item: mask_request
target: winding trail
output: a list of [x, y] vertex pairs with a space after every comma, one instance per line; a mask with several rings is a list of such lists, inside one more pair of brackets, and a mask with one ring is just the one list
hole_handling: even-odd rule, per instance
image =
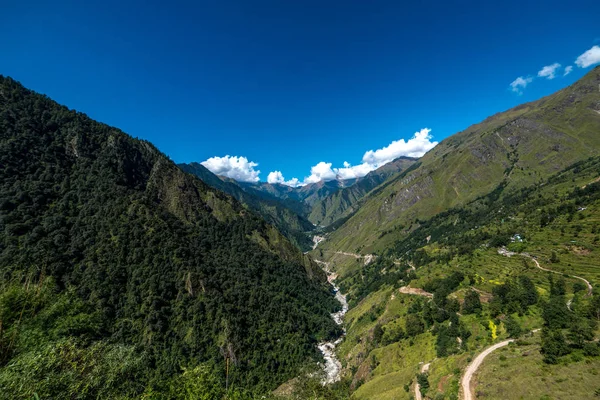
[[[472, 393], [471, 382], [473, 376], [476, 372], [486, 357], [494, 351], [508, 345], [516, 339], [508, 339], [493, 345], [489, 347], [480, 353], [468, 366], [462, 378], [461, 379], [462, 397], [463, 400], [473, 400], [477, 397]], [[531, 331], [532, 334], [537, 332], [541, 329], [536, 329]]]
[[[420, 386], [417, 379], [414, 387], [415, 399], [416, 400], [422, 400], [422, 394], [421, 396]], [[421, 373], [425, 373], [428, 372], [430, 365], [430, 363], [428, 363], [422, 365], [420, 371]]]
[[[591, 296], [593, 292], [593, 288], [589, 281], [582, 277], [574, 275], [571, 275], [567, 274], [567, 276], [578, 279], [582, 281], [586, 284], [587, 288], [587, 297]], [[560, 272], [554, 271], [540, 266], [540, 265], [536, 258], [533, 257], [526, 253], [521, 253], [522, 256], [528, 257], [532, 260], [533, 260], [537, 267], [538, 268], [544, 271], [545, 271], [557, 274], [563, 274]]]
[[505, 346], [514, 341], [514, 339], [509, 339], [491, 346], [486, 349], [475, 358], [468, 366], [461, 380], [461, 385], [463, 393], [463, 400], [472, 400], [476, 398], [472, 391], [471, 386], [471, 381], [472, 377], [487, 356], [494, 351], [500, 348]]
[[518, 253], [512, 252], [503, 247], [498, 249], [498, 253], [505, 256], [510, 257], [514, 255], [520, 255], [526, 257], [530, 259], [535, 263], [537, 268], [544, 271], [556, 274], [563, 275], [577, 279], [581, 280], [586, 284], [587, 288], [587, 297], [591, 296], [593, 292], [593, 288], [589, 281], [582, 277], [570, 274], [564, 274], [560, 272], [545, 268], [541, 266], [535, 257], [527, 253]]

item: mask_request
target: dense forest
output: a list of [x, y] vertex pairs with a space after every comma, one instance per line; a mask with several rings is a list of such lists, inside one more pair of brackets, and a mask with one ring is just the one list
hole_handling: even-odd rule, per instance
[[134, 139], [115, 128], [99, 123], [25, 88], [12, 79], [0, 76], [0, 373], [0, 398], [129, 398], [143, 395], [147, 398], [216, 398], [226, 390], [267, 390], [296, 375], [302, 366], [318, 357], [315, 342], [340, 334], [329, 313], [339, 307], [331, 295], [331, 288], [320, 269], [270, 225], [234, 200], [181, 170], [148, 142]]
[[314, 228], [311, 222], [302, 216], [304, 213], [295, 207], [289, 205], [293, 202], [270, 197], [267, 193], [263, 193], [253, 189], [249, 186], [242, 186], [234, 180], [218, 177], [201, 164], [196, 162], [187, 164], [183, 163], [177, 166], [184, 171], [194, 175], [212, 187], [222, 191], [234, 197], [243, 205], [256, 212], [268, 222], [273, 225], [294, 244], [305, 251], [309, 250], [312, 246], [312, 239], [309, 234]]

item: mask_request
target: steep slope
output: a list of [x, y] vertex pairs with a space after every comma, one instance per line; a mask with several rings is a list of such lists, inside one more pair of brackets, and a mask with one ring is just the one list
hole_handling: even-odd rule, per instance
[[172, 398], [176, 390], [192, 390], [184, 382], [198, 382], [193, 390], [205, 390], [202, 379], [221, 389], [226, 376], [230, 385], [269, 389], [296, 375], [305, 362], [317, 359], [316, 341], [338, 334], [339, 329], [328, 315], [336, 307], [324, 273], [270, 225], [233, 199], [181, 170], [148, 142], [133, 139], [119, 130], [97, 122], [26, 89], [12, 79], [0, 76], [0, 289], [0, 392], [15, 398], [89, 398], [132, 398], [146, 393], [146, 398]]
[[600, 67], [596, 67], [578, 82], [552, 95], [493, 116], [480, 123], [446, 139], [420, 159], [418, 165], [398, 175], [369, 195], [364, 204], [341, 228], [336, 230], [324, 245], [325, 249], [352, 251], [360, 249], [365, 252], [380, 251], [418, 226], [418, 221], [428, 218], [440, 212], [496, 190], [497, 195], [534, 183], [576, 161], [597, 154], [600, 149], [600, 93], [597, 88], [600, 83]]
[[268, 222], [276, 226], [280, 232], [286, 236], [293, 243], [303, 250], [308, 250], [311, 246], [312, 240], [306, 233], [314, 228], [312, 223], [303, 217], [299, 215], [293, 210], [285, 207], [285, 202], [260, 194], [252, 189], [251, 187], [243, 188], [236, 182], [222, 179], [211, 172], [201, 164], [195, 162], [187, 164], [177, 164], [184, 171], [192, 174], [199, 178], [207, 184], [232, 196], [250, 209], [255, 211], [259, 214]]
[[352, 185], [341, 189], [314, 203], [309, 216], [309, 220], [316, 225], [328, 226], [337, 220], [345, 217], [356, 211], [360, 206], [359, 202], [364, 196], [391, 176], [399, 172], [408, 168], [415, 163], [417, 159], [408, 157], [400, 157], [359, 179]]
[[[459, 382], [474, 356], [490, 346], [510, 338], [523, 338], [512, 361], [496, 360], [485, 380], [479, 375], [477, 391], [479, 397], [496, 398], [565, 398], [569, 391], [574, 397], [589, 398], [593, 392], [589, 386], [579, 385], [567, 389], [560, 385], [547, 385], [548, 375], [565, 382], [574, 379], [590, 381], [596, 379], [594, 368], [600, 367], [600, 349], [598, 335], [600, 264], [599, 237], [600, 211], [600, 157], [596, 156], [580, 161], [545, 179], [501, 196], [491, 193], [438, 214], [396, 242], [374, 262], [351, 269], [340, 269], [336, 259], [328, 265], [339, 274], [336, 282], [347, 296], [351, 308], [344, 319], [348, 337], [340, 346], [338, 357], [347, 361], [346, 378], [353, 390], [352, 399], [410, 398], [410, 381], [426, 382], [427, 398], [459, 398]], [[419, 366], [431, 362], [428, 376], [419, 376]]]
[[355, 179], [349, 179], [345, 180], [339, 179], [328, 181], [321, 181], [294, 188], [281, 184], [272, 184], [263, 182], [255, 183], [243, 183], [243, 187], [248, 187], [261, 192], [267, 193], [274, 197], [283, 200], [299, 202], [305, 204], [308, 213], [310, 209], [315, 203], [336, 192], [342, 188], [351, 186], [358, 181]]

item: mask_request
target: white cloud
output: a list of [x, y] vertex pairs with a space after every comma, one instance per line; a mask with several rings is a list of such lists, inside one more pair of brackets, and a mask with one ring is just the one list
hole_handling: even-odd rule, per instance
[[243, 182], [257, 182], [261, 179], [259, 178], [260, 170], [253, 169], [259, 164], [251, 161], [244, 157], [231, 156], [227, 155], [224, 157], [212, 157], [201, 163], [203, 165], [212, 172], [218, 175], [224, 176]]
[[573, 68], [574, 67], [570, 65], [566, 67], [565, 68], [563, 76], [566, 76], [572, 72]]
[[415, 133], [412, 138], [407, 141], [403, 139], [396, 141], [394, 141], [386, 147], [374, 151], [370, 150], [365, 153], [362, 162], [374, 165], [378, 167], [387, 163], [401, 156], [416, 157], [420, 157], [437, 144], [437, 142], [431, 142], [432, 136], [430, 135], [431, 129], [425, 128]]
[[575, 64], [582, 68], [586, 68], [590, 66], [595, 64], [600, 63], [600, 46], [596, 45], [591, 48], [582, 54], [576, 59]]
[[311, 168], [311, 174], [309, 177], [305, 178], [304, 183], [315, 183], [321, 181], [330, 181], [336, 179], [337, 176], [335, 171], [331, 169], [332, 163], [328, 163], [321, 161], [316, 165]]
[[528, 84], [532, 82], [533, 78], [529, 77], [525, 78], [521, 76], [517, 78], [510, 84], [511, 90], [519, 95], [523, 93], [522, 91]]
[[347, 162], [344, 162], [344, 168], [336, 168], [335, 170], [339, 179], [353, 179], [365, 176], [367, 174], [377, 168], [373, 164], [364, 163], [354, 166]]
[[279, 183], [294, 187], [322, 181], [330, 181], [336, 179], [351, 179], [363, 177], [370, 172], [402, 156], [416, 157], [420, 157], [436, 145], [438, 142], [432, 141], [431, 130], [427, 128], [424, 128], [414, 134], [412, 138], [407, 141], [403, 139], [395, 141], [383, 148], [376, 150], [368, 150], [363, 156], [361, 164], [353, 166], [347, 161], [343, 161], [343, 167], [338, 168], [332, 167], [332, 163], [324, 162], [323, 161], [311, 167], [311, 174], [302, 181], [295, 178], [288, 181], [287, 182], [280, 171], [274, 171], [270, 173], [267, 179], [269, 183]]
[[269, 173], [267, 178], [267, 182], [271, 184], [282, 183], [283, 183], [285, 179], [284, 178], [281, 172], [282, 171], [273, 171]]
[[294, 178], [288, 181], [285, 181], [285, 179], [282, 174], [281, 171], [274, 171], [269, 173], [267, 178], [267, 182], [271, 184], [282, 184], [293, 187], [299, 186], [299, 182], [297, 178]]
[[551, 80], [555, 78], [556, 71], [561, 67], [561, 64], [557, 63], [552, 64], [547, 66], [545, 66], [537, 73], [538, 77], [544, 77]]

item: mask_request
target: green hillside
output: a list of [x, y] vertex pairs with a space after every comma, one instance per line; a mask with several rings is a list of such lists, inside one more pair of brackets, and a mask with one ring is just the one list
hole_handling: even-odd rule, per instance
[[277, 227], [280, 232], [301, 249], [306, 251], [311, 247], [312, 241], [308, 233], [315, 227], [309, 221], [290, 208], [286, 207], [287, 204], [281, 200], [263, 195], [249, 187], [245, 188], [241, 187], [237, 182], [224, 180], [216, 176], [200, 163], [191, 163], [189, 164], [177, 164], [184, 171], [193, 174], [210, 186], [231, 195], [244, 205], [261, 215], [268, 222]]
[[395, 174], [413, 165], [416, 159], [408, 157], [400, 157], [359, 179], [353, 184], [337, 191], [318, 201], [312, 205], [310, 213], [308, 217], [310, 221], [316, 225], [327, 226], [342, 218], [349, 216], [359, 208], [361, 199], [376, 187]]
[[26, 89], [12, 79], [0, 76], [0, 313], [0, 398], [12, 399], [51, 398], [222, 398], [227, 384], [231, 396], [243, 397], [244, 388], [265, 391], [298, 374], [299, 370], [319, 359], [316, 342], [340, 334], [329, 314], [337, 306], [323, 272], [269, 224], [231, 198], [181, 170], [150, 143], [136, 139]]
[[[520, 398], [517, 393], [526, 398], [592, 398], [600, 386], [572, 384], [567, 388], [559, 382], [595, 382], [600, 362], [599, 336], [600, 294], [596, 289], [600, 279], [600, 157], [590, 157], [538, 182], [503, 196], [497, 190], [459, 207], [454, 207], [427, 220], [405, 237], [397, 241], [378, 259], [366, 266], [349, 256], [350, 261], [333, 261], [332, 267], [340, 274], [337, 281], [350, 300], [351, 308], [345, 318], [347, 337], [340, 346], [338, 356], [345, 364], [347, 396], [356, 399], [410, 399], [422, 363], [431, 363], [428, 374], [421, 377], [429, 385], [424, 391], [430, 399], [459, 399], [459, 380], [470, 361], [487, 346], [510, 337], [519, 339], [514, 346], [487, 361], [475, 385], [479, 398]], [[581, 278], [588, 280], [594, 289], [592, 296]], [[430, 293], [429, 297], [407, 292], [408, 286], [416, 293]], [[536, 267], [536, 262], [553, 273]], [[534, 335], [528, 333], [536, 329], [542, 330]], [[557, 382], [549, 386], [545, 379]]]
[[446, 139], [420, 159], [417, 167], [399, 174], [389, 180], [368, 197], [354, 215], [330, 236], [324, 247], [329, 249], [364, 252], [382, 251], [394, 241], [410, 232], [419, 222], [447, 209], [464, 204], [501, 186], [505, 194], [537, 182], [575, 162], [597, 154], [600, 149], [600, 93], [597, 88], [600, 83], [600, 67], [596, 67], [578, 82], [552, 95], [496, 115]]

